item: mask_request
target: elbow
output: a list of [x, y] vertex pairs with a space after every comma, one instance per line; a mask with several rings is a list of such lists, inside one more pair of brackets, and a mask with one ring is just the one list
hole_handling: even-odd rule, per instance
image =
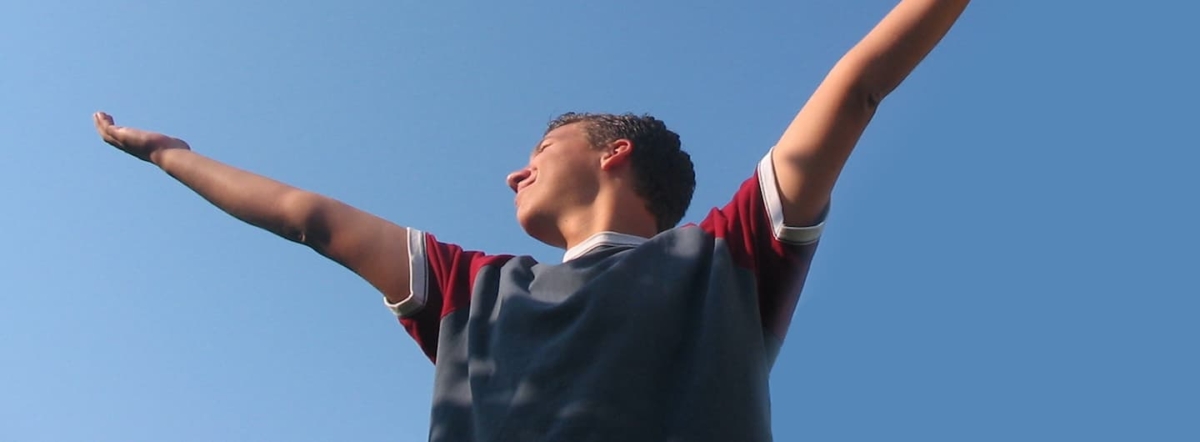
[[879, 107], [884, 98], [895, 89], [898, 83], [879, 73], [879, 69], [867, 63], [843, 60], [835, 68], [836, 76], [846, 79], [843, 89], [853, 102], [872, 111]]
[[301, 190], [295, 190], [282, 197], [279, 203], [282, 214], [280, 226], [276, 233], [288, 240], [302, 244], [318, 250], [322, 249], [329, 240], [329, 199], [318, 194]]
[[870, 111], [874, 111], [878, 108], [885, 97], [890, 93], [893, 88], [879, 81], [873, 81], [872, 79], [864, 77], [859, 79], [851, 87], [851, 95], [856, 103]]
[[885, 89], [879, 88], [868, 88], [862, 92], [861, 101], [868, 110], [873, 111], [877, 109], [888, 93]]

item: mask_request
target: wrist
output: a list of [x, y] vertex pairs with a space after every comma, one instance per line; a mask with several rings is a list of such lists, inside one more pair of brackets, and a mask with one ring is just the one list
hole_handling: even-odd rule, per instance
[[168, 171], [172, 164], [178, 162], [179, 158], [191, 152], [188, 149], [168, 148], [166, 149], [159, 149], [151, 152], [148, 158], [149, 162], [166, 171]]

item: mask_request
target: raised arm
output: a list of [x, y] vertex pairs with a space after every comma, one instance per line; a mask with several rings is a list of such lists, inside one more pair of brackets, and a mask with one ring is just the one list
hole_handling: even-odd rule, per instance
[[357, 273], [384, 294], [390, 303], [400, 302], [409, 295], [408, 238], [406, 229], [330, 198], [292, 187], [270, 179], [226, 165], [191, 151], [189, 146], [181, 140], [156, 133], [114, 125], [111, 116], [98, 112], [94, 117], [96, 127], [104, 141], [140, 159], [153, 163], [213, 204], [236, 218], [306, 246]]
[[845, 163], [883, 98], [896, 88], [945, 35], [966, 7], [969, 0], [903, 0], [864, 38], [835, 65], [789, 126], [773, 150], [772, 159], [781, 196], [783, 200], [785, 223], [794, 226], [808, 226], [815, 222], [828, 204], [833, 187]]

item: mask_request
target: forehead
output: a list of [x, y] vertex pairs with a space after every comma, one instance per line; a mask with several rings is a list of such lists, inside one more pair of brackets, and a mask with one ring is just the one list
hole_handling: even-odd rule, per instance
[[550, 142], [557, 142], [578, 141], [587, 142], [585, 122], [575, 122], [563, 125], [546, 132], [542, 138], [532, 149], [531, 156], [535, 155], [541, 147]]

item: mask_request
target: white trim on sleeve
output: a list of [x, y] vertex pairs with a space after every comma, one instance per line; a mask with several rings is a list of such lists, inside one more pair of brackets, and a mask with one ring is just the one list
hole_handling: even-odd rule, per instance
[[427, 289], [427, 280], [426, 276], [427, 260], [425, 249], [425, 233], [417, 229], [407, 228], [408, 237], [410, 292], [408, 297], [396, 303], [391, 303], [385, 298], [383, 303], [399, 317], [406, 317], [419, 311], [426, 305]]
[[778, 191], [778, 187], [772, 159], [772, 148], [760, 162], [758, 166], [759, 185], [772, 227], [774, 238], [781, 242], [799, 245], [809, 244], [818, 240], [823, 232], [825, 220], [828, 210], [827, 206], [819, 222], [813, 226], [803, 227], [787, 226], [784, 221], [782, 201]]

